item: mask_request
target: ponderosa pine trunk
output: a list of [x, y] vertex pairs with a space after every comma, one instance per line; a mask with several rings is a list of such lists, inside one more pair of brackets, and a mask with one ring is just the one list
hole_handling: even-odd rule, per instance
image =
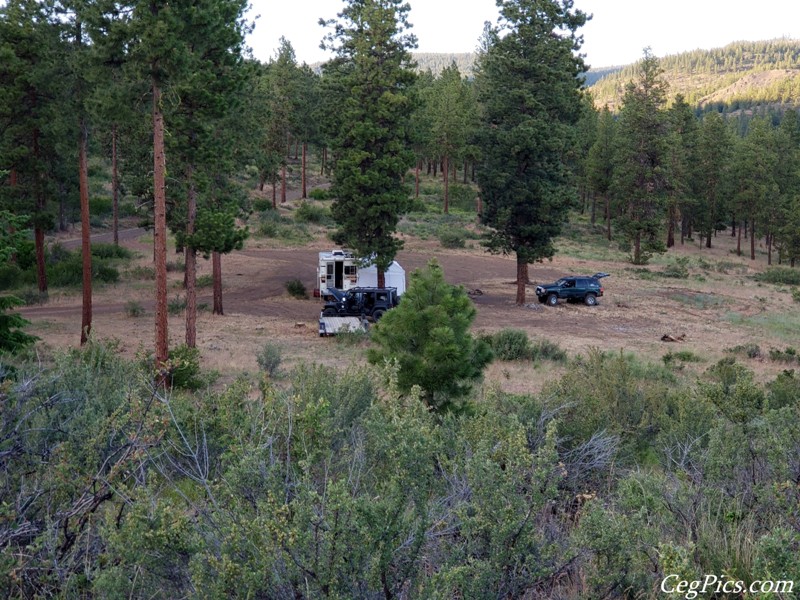
[[168, 328], [167, 289], [166, 195], [165, 185], [166, 169], [166, 162], [164, 142], [164, 119], [161, 107], [161, 88], [155, 77], [152, 84], [153, 90], [153, 141], [154, 163], [154, 228], [155, 310], [155, 366], [158, 373], [157, 382], [158, 386], [167, 386], [167, 374], [162, 371], [169, 358]]
[[606, 230], [607, 240], [610, 241], [612, 240], [611, 222], [610, 207], [610, 198], [607, 194], [605, 197], [605, 212]]
[[83, 346], [88, 340], [91, 332], [92, 320], [92, 273], [91, 242], [87, 152], [87, 129], [85, 120], [81, 119], [79, 125], [79, 191], [81, 218], [82, 283], [82, 315], [80, 339], [80, 345]]
[[301, 174], [301, 178], [302, 198], [305, 199], [307, 198], [307, 143], [304, 142], [302, 145], [302, 153]]
[[117, 149], [117, 125], [112, 125], [112, 210], [113, 218], [112, 222], [113, 240], [114, 245], [119, 246], [119, 183], [118, 172]]
[[516, 305], [520, 306], [525, 304], [526, 300], [526, 288], [528, 280], [528, 263], [517, 254], [517, 282]]
[[379, 269], [377, 271], [377, 287], [380, 288], [385, 288], [385, 273], [383, 270]]
[[287, 187], [286, 174], [287, 170], [285, 162], [281, 167], [281, 205], [287, 201]]
[[420, 160], [417, 159], [415, 167], [415, 198], [419, 198], [420, 182]]
[[675, 243], [675, 228], [676, 212], [674, 204], [670, 204], [668, 211], [668, 227], [666, 244], [667, 248], [674, 247]]
[[755, 255], [755, 242], [756, 238], [755, 231], [755, 222], [752, 217], [750, 220], [750, 251], [751, 249], [750, 256], [751, 260], [755, 260], [756, 256]]
[[[48, 289], [46, 266], [44, 231], [40, 219], [36, 219], [34, 225], [34, 232], [35, 254], [37, 266], [37, 283], [40, 296], [46, 296]], [[43, 215], [46, 204], [46, 200], [43, 189], [42, 175], [40, 175], [36, 185], [36, 211], [37, 215]], [[39, 137], [39, 133], [38, 129], [34, 129], [33, 134], [33, 152], [38, 164], [40, 158]]]
[[737, 243], [737, 256], [741, 256], [742, 252], [741, 250], [742, 228], [742, 227], [740, 223], [738, 228]]
[[443, 212], [448, 215], [449, 209], [449, 181], [448, 172], [449, 174], [448, 163], [449, 159], [446, 155], [443, 159], [443, 165], [442, 170], [444, 182], [444, 203]]
[[213, 292], [213, 314], [218, 315], [223, 315], [222, 290], [221, 259], [221, 254], [216, 251], [212, 253], [212, 270]]
[[[197, 299], [196, 290], [196, 250], [190, 243], [184, 249], [185, 263], [186, 308], [185, 333], [185, 342], [188, 348], [196, 348]], [[191, 240], [195, 230], [195, 224], [197, 216], [197, 197], [192, 168], [189, 166], [187, 176], [189, 183], [187, 198], [187, 222], [186, 227], [187, 239]]]

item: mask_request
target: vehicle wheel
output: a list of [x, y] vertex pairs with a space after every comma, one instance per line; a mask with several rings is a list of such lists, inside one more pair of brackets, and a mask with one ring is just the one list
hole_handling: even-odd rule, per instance
[[558, 303], [558, 296], [555, 294], [550, 294], [547, 298], [547, 303], [551, 306], [556, 306]]
[[597, 300], [595, 295], [593, 294], [587, 294], [584, 299], [585, 304], [588, 306], [593, 306], [597, 304]]
[[328, 308], [323, 310], [322, 315], [325, 316], [336, 316], [337, 314], [336, 310], [331, 308]]
[[372, 316], [373, 320], [377, 322], [383, 315], [385, 311], [382, 309], [376, 309], [372, 314]]

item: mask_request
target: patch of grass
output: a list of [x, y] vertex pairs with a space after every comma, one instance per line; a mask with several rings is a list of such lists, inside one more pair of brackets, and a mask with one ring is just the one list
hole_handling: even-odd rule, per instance
[[155, 280], [155, 272], [153, 267], [145, 266], [134, 266], [126, 271], [127, 276], [132, 279], [145, 280]]
[[455, 248], [465, 248], [465, 236], [463, 231], [456, 229], [446, 228], [440, 230], [438, 236], [442, 247], [454, 249]]
[[754, 343], [747, 343], [749, 344], [739, 345], [724, 350], [724, 352], [733, 354], [742, 355], [752, 359], [762, 357], [762, 352], [760, 346]]
[[303, 283], [298, 279], [293, 279], [285, 282], [285, 287], [287, 291], [292, 297], [300, 299], [307, 299], [308, 295], [305, 287]]
[[555, 362], [563, 363], [567, 361], [567, 353], [555, 342], [545, 339], [534, 341], [530, 349], [530, 359], [534, 361], [541, 360], [548, 360]]
[[688, 350], [682, 350], [678, 351], [671, 351], [662, 356], [662, 360], [666, 366], [674, 366], [678, 363], [693, 363], [704, 362], [704, 359], [693, 352]]
[[302, 245], [313, 239], [306, 227], [304, 223], [298, 223], [281, 215], [276, 209], [262, 214], [259, 218], [259, 222], [255, 229], [257, 235], [268, 238], [277, 240], [286, 245]]
[[661, 274], [664, 277], [670, 278], [685, 279], [689, 277], [689, 271], [688, 267], [689, 261], [689, 257], [675, 257], [675, 259], [665, 267]]
[[213, 286], [213, 275], [209, 274], [207, 274], [197, 277], [195, 284], [196, 288], [205, 288]]
[[363, 329], [359, 328], [352, 330], [347, 327], [344, 327], [338, 331], [335, 337], [337, 344], [347, 347], [356, 347], [364, 345], [369, 342], [369, 333]]
[[172, 299], [168, 300], [167, 308], [168, 314], [173, 315], [177, 315], [183, 312], [186, 308], [186, 300], [184, 296], [177, 295]]
[[701, 309], [715, 308], [724, 305], [728, 300], [711, 293], [691, 292], [677, 292], [669, 295], [668, 297], [673, 300], [680, 303], [694, 308]]
[[310, 223], [320, 225], [332, 223], [331, 211], [326, 207], [320, 206], [304, 201], [302, 201], [294, 212], [294, 219], [299, 223]]
[[310, 190], [308, 194], [309, 198], [316, 200], [328, 200], [332, 198], [331, 194], [330, 194], [329, 190], [320, 188], [315, 188]]
[[134, 257], [134, 253], [129, 249], [122, 246], [106, 243], [93, 243], [91, 246], [91, 252], [92, 256], [102, 259], [115, 259], [128, 260]]
[[772, 361], [792, 363], [797, 362], [800, 358], [796, 349], [792, 347], [788, 347], [783, 350], [776, 349], [774, 348], [769, 350], [769, 357]]
[[185, 272], [185, 265], [183, 262], [175, 261], [167, 261], [166, 268], [167, 272]]
[[263, 212], [270, 211], [274, 210], [271, 199], [263, 198], [257, 198], [253, 200], [252, 205], [253, 210], [257, 212]]
[[793, 288], [791, 291], [791, 295], [794, 302], [796, 302], [800, 303], [800, 288]]
[[145, 314], [145, 310], [141, 303], [134, 300], [130, 300], [126, 302], [125, 308], [125, 312], [127, 316], [134, 318], [142, 316]]
[[757, 274], [754, 278], [758, 281], [767, 283], [793, 285], [800, 285], [800, 269], [797, 269], [789, 267], [772, 267], [761, 273]]
[[724, 319], [734, 325], [752, 327], [760, 330], [765, 334], [770, 337], [788, 341], [795, 341], [800, 338], [800, 316], [797, 312], [785, 313], [762, 313], [751, 316], [747, 316], [737, 312], [729, 312], [724, 317]]

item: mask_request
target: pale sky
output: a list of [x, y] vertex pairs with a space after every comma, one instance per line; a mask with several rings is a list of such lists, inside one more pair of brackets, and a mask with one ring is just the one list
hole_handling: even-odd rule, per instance
[[[645, 47], [651, 47], [654, 54], [660, 57], [688, 50], [717, 48], [735, 41], [757, 41], [782, 37], [800, 39], [800, 0], [775, 0], [763, 3], [739, 2], [735, 0], [575, 0], [575, 7], [595, 16], [580, 32], [584, 37], [583, 52], [592, 68], [633, 63], [641, 58]], [[327, 60], [331, 56], [318, 48], [325, 31], [318, 23], [319, 18], [334, 19], [344, 6], [343, 0], [252, 0], [251, 16], [260, 15], [254, 32], [247, 40], [257, 60], [266, 61], [275, 56], [281, 35], [290, 41], [300, 64]], [[469, 52], [475, 49], [485, 21], [496, 23], [498, 11], [494, 0], [410, 0], [409, 20], [418, 39], [418, 52]]]

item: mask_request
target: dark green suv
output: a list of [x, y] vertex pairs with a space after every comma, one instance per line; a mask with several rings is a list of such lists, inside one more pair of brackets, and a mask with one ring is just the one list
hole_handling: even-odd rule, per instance
[[565, 299], [569, 302], [576, 302], [581, 301], [590, 306], [597, 304], [597, 298], [603, 296], [604, 290], [599, 280], [608, 276], [608, 273], [597, 273], [591, 276], [576, 276], [564, 277], [551, 284], [537, 286], [536, 293], [540, 303], [546, 303], [552, 306], [558, 305], [559, 299]]

